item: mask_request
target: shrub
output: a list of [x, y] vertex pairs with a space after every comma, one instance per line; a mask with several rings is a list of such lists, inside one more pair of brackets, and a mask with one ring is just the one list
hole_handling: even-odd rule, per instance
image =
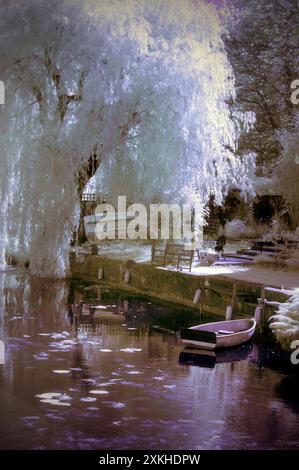
[[271, 232], [271, 227], [268, 223], [256, 222], [252, 220], [248, 222], [239, 219], [235, 219], [226, 224], [224, 229], [224, 233], [227, 238], [235, 240], [240, 239], [245, 239], [243, 238], [252, 239], [256, 238], [258, 239], [262, 238], [265, 239], [270, 236], [271, 240], [276, 237]]
[[237, 239], [245, 238], [246, 237], [247, 229], [246, 223], [244, 221], [237, 219], [231, 221], [226, 224], [224, 230], [224, 234], [227, 238], [236, 240]]
[[285, 303], [280, 304], [278, 312], [273, 316], [269, 319], [273, 321], [270, 325], [271, 329], [282, 348], [286, 350], [290, 350], [292, 341], [299, 339], [299, 289], [296, 289], [293, 296]]
[[286, 265], [291, 269], [299, 270], [299, 249], [292, 251], [286, 260]]
[[255, 265], [263, 266], [264, 267], [281, 268], [286, 266], [286, 262], [281, 257], [277, 256], [271, 256], [265, 253], [263, 253], [254, 257], [253, 261]]

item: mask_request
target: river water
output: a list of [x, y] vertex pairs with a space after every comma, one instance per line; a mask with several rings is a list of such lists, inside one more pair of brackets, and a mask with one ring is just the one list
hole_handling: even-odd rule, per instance
[[[299, 381], [296, 366], [289, 368], [275, 352], [260, 344], [247, 345], [236, 350], [217, 353], [217, 357], [193, 356], [181, 352], [183, 348], [177, 336], [155, 327], [177, 330], [181, 327], [201, 321], [193, 312], [130, 297], [126, 294], [84, 284], [35, 279], [19, 272], [0, 273], [0, 339], [5, 347], [5, 357], [0, 355], [0, 449], [220, 449], [299, 449]], [[105, 307], [107, 312], [112, 312], [111, 318], [97, 318], [93, 320], [82, 316], [81, 323], [74, 322], [67, 305], [80, 300]]]

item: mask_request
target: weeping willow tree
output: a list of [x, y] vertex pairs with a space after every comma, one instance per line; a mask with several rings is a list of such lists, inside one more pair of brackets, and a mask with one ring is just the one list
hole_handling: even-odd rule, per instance
[[79, 220], [79, 201], [86, 184], [97, 172], [101, 174], [110, 196], [127, 195], [136, 202], [159, 200], [167, 202], [188, 201], [198, 198], [204, 204], [212, 193], [218, 204], [232, 184], [245, 191], [251, 188], [251, 174], [254, 170], [253, 155], [237, 157], [235, 153], [240, 133], [253, 123], [252, 114], [231, 113], [228, 103], [235, 98], [234, 80], [221, 37], [222, 32], [214, 7], [201, 1], [181, 0], [139, 0], [88, 2], [53, 0], [11, 0], [1, 2], [0, 13], [0, 74], [6, 85], [5, 117], [8, 129], [0, 137], [1, 172], [0, 177], [1, 204], [0, 215], [1, 230], [0, 255], [2, 263], [10, 253], [20, 262], [30, 261], [30, 269], [35, 275], [63, 277], [68, 270], [68, 251], [72, 233]]

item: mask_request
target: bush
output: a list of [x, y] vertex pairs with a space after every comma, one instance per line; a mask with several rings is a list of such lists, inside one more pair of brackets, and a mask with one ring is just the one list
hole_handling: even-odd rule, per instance
[[224, 230], [224, 234], [227, 238], [235, 240], [239, 239], [246, 238], [247, 230], [247, 226], [245, 222], [241, 220], [237, 219], [231, 221], [226, 224]]
[[224, 233], [227, 237], [227, 238], [235, 240], [240, 239], [249, 239], [262, 238], [265, 233], [268, 233], [269, 229], [269, 225], [258, 222], [246, 222], [242, 220], [236, 219], [226, 224], [224, 229]]
[[264, 267], [281, 268], [286, 266], [286, 262], [281, 257], [277, 256], [271, 256], [267, 254], [263, 253], [254, 257], [253, 261], [255, 265], [261, 266]]
[[292, 251], [286, 260], [286, 264], [288, 268], [296, 270], [299, 270], [299, 250], [296, 250]]
[[296, 289], [294, 295], [290, 298], [288, 302], [280, 304], [278, 312], [273, 316], [269, 319], [273, 321], [270, 325], [271, 329], [282, 348], [286, 350], [290, 350], [292, 341], [299, 339], [299, 289]]

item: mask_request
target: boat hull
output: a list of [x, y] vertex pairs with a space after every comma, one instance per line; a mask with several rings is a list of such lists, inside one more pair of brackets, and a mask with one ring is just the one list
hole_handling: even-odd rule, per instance
[[[253, 337], [256, 327], [256, 321], [253, 319], [242, 319], [240, 320], [232, 320], [220, 322], [216, 322], [195, 326], [188, 329], [182, 329], [181, 334], [181, 338], [184, 344], [193, 347], [208, 350], [213, 350], [217, 348], [225, 348], [238, 346], [247, 342]], [[222, 331], [226, 333], [221, 333]]]

